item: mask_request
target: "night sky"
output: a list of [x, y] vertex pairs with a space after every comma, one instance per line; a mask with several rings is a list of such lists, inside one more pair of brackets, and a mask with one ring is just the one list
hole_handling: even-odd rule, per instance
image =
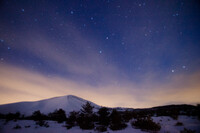
[[70, 95], [75, 95], [92, 101], [98, 104], [113, 107], [119, 106], [136, 108], [170, 104], [195, 104], [200, 102], [200, 1], [191, 0], [103, 0], [1, 0], [0, 5], [0, 104], [24, 101], [33, 101], [57, 96]]

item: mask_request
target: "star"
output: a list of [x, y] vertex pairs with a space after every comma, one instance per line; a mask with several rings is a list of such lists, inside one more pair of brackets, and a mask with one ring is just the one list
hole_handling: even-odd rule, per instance
[[99, 53], [101, 54], [102, 52], [100, 49]]
[[187, 67], [183, 65], [182, 68], [185, 69]]
[[22, 9], [20, 10], [23, 12], [26, 10]]
[[74, 14], [74, 12], [72, 11], [69, 13]]
[[110, 37], [106, 37], [107, 41], [109, 38]]
[[172, 15], [175, 17], [180, 15], [177, 13]]
[[172, 69], [171, 72], [174, 73], [176, 71]]
[[12, 48], [8, 47], [6, 48], [9, 50]]
[[0, 40], [3, 44], [4, 40], [2, 39], [0, 39]]

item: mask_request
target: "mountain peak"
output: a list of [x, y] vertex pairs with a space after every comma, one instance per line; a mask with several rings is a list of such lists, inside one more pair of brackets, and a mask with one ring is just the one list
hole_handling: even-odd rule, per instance
[[23, 114], [27, 115], [31, 115], [34, 111], [40, 110], [42, 113], [47, 114], [54, 111], [54, 110], [58, 109], [62, 108], [61, 109], [65, 110], [66, 113], [68, 113], [72, 111], [79, 111], [86, 102], [90, 102], [95, 108], [99, 108], [101, 106], [99, 106], [94, 103], [78, 97], [73, 95], [65, 95], [67, 96], [56, 97], [33, 102], [24, 102], [14, 103], [10, 104], [0, 105], [0, 113], [4, 114], [11, 113], [15, 113], [18, 111]]
[[84, 102], [88, 100], [85, 100], [81, 98], [74, 95], [67, 95], [67, 98], [70, 100], [75, 100], [73, 99], [79, 100]]
[[73, 99], [73, 98], [77, 99], [81, 99], [80, 98], [74, 95], [67, 95], [65, 96], [69, 99]]

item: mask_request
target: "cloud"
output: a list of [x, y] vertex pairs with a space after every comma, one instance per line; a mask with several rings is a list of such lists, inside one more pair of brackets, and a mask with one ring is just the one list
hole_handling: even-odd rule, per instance
[[120, 85], [109, 82], [112, 84], [103, 84], [95, 88], [92, 86], [83, 82], [77, 82], [66, 78], [58, 77], [49, 77], [33, 71], [27, 70], [23, 68], [12, 66], [8, 64], [0, 64], [0, 92], [1, 90], [0, 98], [1, 104], [14, 102], [25, 101], [34, 101], [57, 96], [61, 96], [70, 94], [78, 96], [92, 101], [100, 105], [112, 107], [120, 106], [137, 108], [142, 107], [149, 107], [161, 105], [165, 104], [182, 103], [186, 103], [190, 104], [199, 103], [200, 99], [198, 95], [200, 91], [199, 87], [200, 85], [199, 79], [200, 75], [200, 72], [190, 75], [186, 77], [182, 75], [178, 75], [173, 78], [172, 82], [164, 84], [160, 84], [155, 81], [145, 81], [142, 85], [138, 85], [130, 81], [124, 82]]
[[[65, 76], [79, 80], [87, 82], [92, 82], [99, 81], [95, 83], [98, 84], [105, 83], [111, 79], [115, 79], [120, 76], [122, 77], [125, 76], [121, 73], [119, 73], [119, 68], [111, 63], [107, 62], [107, 58], [110, 54], [103, 51], [103, 53], [99, 53], [100, 49], [99, 46], [102, 42], [94, 37], [89, 36], [82, 33], [70, 22], [58, 17], [57, 19], [60, 19], [60, 22], [65, 21], [62, 27], [59, 25], [53, 27], [54, 31], [60, 35], [57, 36], [63, 36], [63, 41], [58, 40], [62, 37], [55, 38], [49, 34], [46, 30], [50, 30], [48, 29], [42, 30], [36, 27], [34, 29], [23, 31], [18, 31], [20, 30], [14, 31], [16, 35], [4, 40], [8, 44], [13, 48], [11, 49], [23, 55], [28, 55], [41, 61], [47, 68], [52, 70], [48, 72], [56, 75]], [[23, 66], [26, 62], [24, 64], [20, 64], [19, 61], [15, 64], [11, 61], [15, 65], [19, 65]], [[12, 42], [13, 38], [15, 41], [15, 43]]]

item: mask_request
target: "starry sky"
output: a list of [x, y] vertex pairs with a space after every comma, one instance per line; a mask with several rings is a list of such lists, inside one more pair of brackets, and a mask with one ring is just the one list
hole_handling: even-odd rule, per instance
[[90, 100], [100, 105], [115, 107], [117, 106], [139, 108], [170, 104], [196, 104], [200, 102], [200, 4], [199, 0], [159, 0], [69, 0], [0, 0], [0, 104], [24, 101], [33, 101], [57, 96], [61, 96], [71, 94]]

